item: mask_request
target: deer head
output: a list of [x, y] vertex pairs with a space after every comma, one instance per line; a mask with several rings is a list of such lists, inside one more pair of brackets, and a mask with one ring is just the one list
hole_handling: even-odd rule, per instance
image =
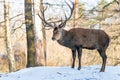
[[[41, 15], [38, 14], [38, 15], [42, 21], [42, 23], [43, 23], [45, 27], [50, 27], [54, 29], [53, 31], [53, 35], [52, 39], [55, 40], [59, 40], [62, 35], [62, 30], [63, 32], [62, 28], [65, 27], [67, 22], [71, 17], [73, 13], [75, 4], [73, 3], [75, 2], [70, 1], [72, 5], [72, 8], [71, 5], [70, 6], [65, 0], [65, 2], [69, 8], [70, 10], [70, 15], [67, 17], [66, 13], [65, 16], [65, 20], [62, 20], [62, 17], [61, 20], [53, 22], [48, 22], [45, 18], [45, 12], [47, 8], [46, 8], [42, 10], [41, 11]], [[57, 23], [58, 22], [61, 24], [57, 25]]]

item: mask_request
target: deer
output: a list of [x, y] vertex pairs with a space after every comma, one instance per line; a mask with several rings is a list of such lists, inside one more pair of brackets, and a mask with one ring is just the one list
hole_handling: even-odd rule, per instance
[[45, 27], [49, 27], [53, 28], [53, 33], [52, 40], [56, 41], [61, 45], [71, 49], [72, 55], [72, 63], [71, 68], [74, 68], [75, 66], [76, 53], [77, 55], [78, 53], [78, 70], [82, 69], [81, 68], [81, 63], [82, 49], [97, 50], [102, 59], [102, 65], [100, 71], [100, 72], [104, 72], [105, 71], [106, 63], [107, 59], [106, 50], [107, 49], [109, 45], [110, 39], [108, 35], [105, 31], [96, 29], [91, 29], [77, 28], [73, 28], [69, 30], [65, 30], [64, 27], [65, 27], [67, 22], [71, 17], [74, 11], [74, 9], [75, 3], [71, 1], [72, 7], [71, 6], [71, 5], [66, 2], [65, 2], [69, 8], [70, 10], [70, 15], [67, 17], [66, 13], [65, 16], [65, 20], [60, 20], [61, 22], [58, 26], [54, 21], [54, 24], [51, 24], [53, 23], [47, 21], [45, 18], [45, 9], [40, 11], [42, 14], [37, 16], [41, 17], [40, 18]]

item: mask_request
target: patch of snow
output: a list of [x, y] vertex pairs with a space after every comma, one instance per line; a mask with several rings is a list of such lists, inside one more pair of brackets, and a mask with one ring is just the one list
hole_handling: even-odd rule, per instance
[[99, 72], [101, 66], [85, 66], [87, 67], [82, 67], [81, 70], [77, 70], [77, 68], [73, 69], [69, 67], [40, 67], [28, 68], [20, 70], [19, 71], [6, 74], [0, 74], [0, 80], [120, 80], [120, 66], [107, 66], [106, 68], [106, 72]]

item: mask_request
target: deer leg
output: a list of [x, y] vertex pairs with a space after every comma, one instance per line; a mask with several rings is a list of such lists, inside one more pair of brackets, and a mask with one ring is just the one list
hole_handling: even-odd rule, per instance
[[74, 68], [75, 64], [76, 54], [76, 50], [72, 50], [72, 58], [73, 60], [72, 64], [72, 68]]
[[78, 61], [79, 59], [78, 70], [82, 69], [81, 68], [81, 60], [82, 52], [82, 48], [80, 47], [77, 48], [78, 54]]
[[102, 66], [100, 72], [104, 72], [105, 71], [106, 61], [107, 60], [106, 51], [104, 50], [98, 50], [99, 53], [102, 58]]

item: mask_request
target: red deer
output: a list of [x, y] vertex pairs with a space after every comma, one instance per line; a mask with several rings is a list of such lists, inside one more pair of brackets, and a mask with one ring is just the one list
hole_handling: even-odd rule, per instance
[[106, 62], [107, 58], [106, 54], [106, 50], [109, 44], [109, 42], [110, 40], [108, 35], [102, 30], [91, 29], [75, 28], [71, 29], [68, 31], [63, 29], [63, 27], [65, 27], [67, 21], [71, 18], [74, 8], [74, 4], [75, 3], [71, 2], [72, 4], [72, 8], [66, 1], [66, 5], [67, 4], [71, 11], [70, 13], [71, 13], [69, 17], [67, 19], [66, 13], [65, 15], [65, 19], [63, 22], [61, 19], [61, 23], [58, 25], [57, 26], [54, 22], [55, 25], [54, 25], [51, 23], [46, 21], [45, 16], [44, 14], [45, 10], [41, 11], [42, 13], [42, 18], [39, 14], [39, 16], [44, 24], [50, 27], [54, 28], [53, 33], [52, 40], [56, 40], [59, 44], [69, 48], [71, 49], [72, 53], [73, 62], [72, 63], [72, 68], [74, 68], [75, 64], [76, 54], [76, 50], [78, 54], [79, 65], [78, 63], [78, 70], [82, 69], [81, 68], [81, 63], [82, 49], [85, 48], [83, 49], [88, 49], [92, 50], [96, 49], [102, 58], [102, 66], [100, 72], [104, 72], [105, 70]]

